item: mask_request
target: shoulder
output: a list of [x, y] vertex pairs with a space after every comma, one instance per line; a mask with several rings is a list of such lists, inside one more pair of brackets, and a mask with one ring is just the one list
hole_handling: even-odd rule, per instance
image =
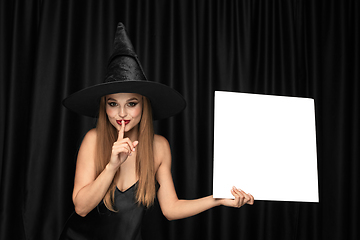
[[93, 129], [89, 131], [88, 131], [83, 140], [79, 149], [77, 157], [77, 162], [76, 171], [78, 176], [80, 172], [81, 174], [83, 170], [87, 170], [84, 172], [94, 172], [95, 174], [95, 169], [96, 139], [96, 131], [97, 130]]
[[164, 137], [160, 135], [156, 134], [154, 136], [154, 148], [160, 148], [160, 149], [169, 147], [169, 143], [167, 139]]
[[159, 164], [163, 163], [165, 161], [171, 161], [171, 155], [170, 146], [168, 140], [164, 137], [160, 135], [155, 134], [154, 137], [154, 151], [155, 161]]
[[96, 128], [94, 128], [92, 129], [87, 132], [85, 137], [92, 138], [96, 138], [97, 134]]
[[82, 147], [87, 145], [92, 145], [96, 143], [97, 133], [96, 129], [94, 128], [90, 130], [89, 130], [84, 137], [81, 145]]
[[89, 130], [86, 134], [84, 138], [85, 141], [85, 139], [90, 140], [96, 140], [97, 134], [96, 128], [92, 128], [94, 129]]

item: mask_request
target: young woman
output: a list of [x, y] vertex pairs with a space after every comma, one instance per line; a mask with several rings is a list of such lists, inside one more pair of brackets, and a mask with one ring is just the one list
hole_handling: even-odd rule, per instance
[[110, 59], [108, 67], [108, 73], [104, 83], [85, 89], [74, 94], [64, 100], [64, 105], [72, 110], [88, 116], [93, 116], [97, 113], [98, 120], [96, 128], [89, 131], [84, 138], [78, 154], [73, 193], [75, 212], [68, 221], [60, 239], [141, 239], [141, 221], [144, 209], [151, 206], [156, 196], [165, 217], [170, 220], [180, 219], [195, 215], [213, 207], [221, 205], [235, 207], [240, 207], [246, 204], [254, 204], [254, 196], [234, 187], [231, 191], [235, 199], [215, 199], [211, 196], [193, 200], [179, 200], [175, 190], [171, 173], [171, 154], [168, 141], [163, 137], [154, 133], [153, 126], [153, 119], [159, 119], [168, 117], [177, 113], [185, 107], [185, 101], [178, 92], [162, 84], [147, 81], [140, 64], [125, 31], [124, 26], [120, 23], [116, 32], [114, 53]]

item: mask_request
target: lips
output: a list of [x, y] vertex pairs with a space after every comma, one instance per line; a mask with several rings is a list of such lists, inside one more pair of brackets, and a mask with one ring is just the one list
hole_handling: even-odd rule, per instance
[[[122, 125], [122, 120], [116, 120], [116, 122], [120, 125]], [[130, 121], [131, 120], [124, 120], [125, 125], [127, 125]]]

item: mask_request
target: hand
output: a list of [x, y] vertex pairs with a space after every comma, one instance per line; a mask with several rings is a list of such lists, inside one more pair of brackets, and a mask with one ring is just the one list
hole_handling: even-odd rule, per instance
[[232, 195], [236, 198], [234, 199], [222, 199], [221, 202], [222, 205], [226, 206], [239, 208], [245, 204], [253, 205], [254, 203], [254, 198], [251, 194], [247, 193], [246, 194], [243, 190], [233, 187], [231, 190]]
[[125, 127], [125, 123], [123, 120], [120, 128], [118, 132], [118, 138], [116, 142], [115, 141], [112, 148], [112, 152], [109, 164], [112, 168], [116, 169], [123, 163], [127, 160], [128, 156], [131, 156], [132, 152], [135, 152], [135, 148], [138, 144], [138, 141], [130, 142], [132, 141], [128, 138], [124, 138]]

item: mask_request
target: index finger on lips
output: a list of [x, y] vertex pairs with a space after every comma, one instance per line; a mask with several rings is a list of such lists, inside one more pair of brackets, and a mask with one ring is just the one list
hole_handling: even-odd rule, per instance
[[120, 130], [118, 132], [118, 137], [117, 141], [119, 141], [123, 139], [125, 130], [125, 123], [123, 119], [121, 122]]

